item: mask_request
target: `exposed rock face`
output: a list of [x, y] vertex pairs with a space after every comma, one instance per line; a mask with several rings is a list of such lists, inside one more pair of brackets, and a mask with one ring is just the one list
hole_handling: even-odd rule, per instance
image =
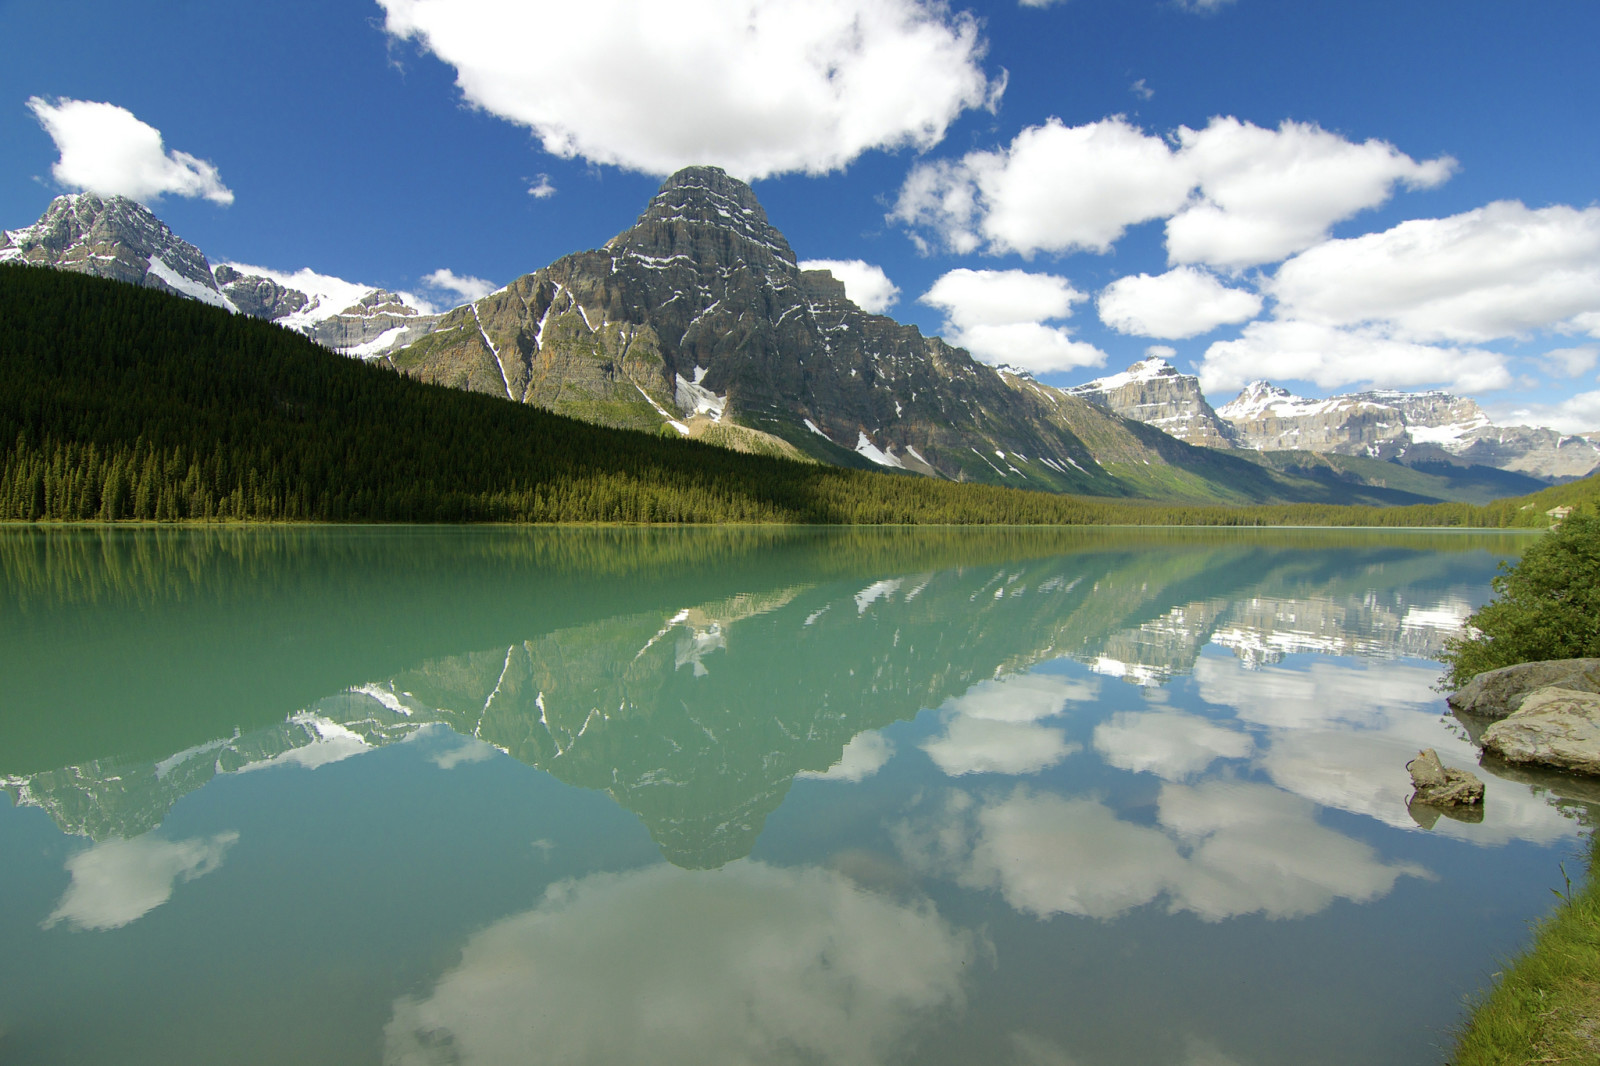
[[1532, 693], [1549, 688], [1557, 688], [1586, 693], [1600, 693], [1600, 658], [1580, 658], [1524, 663], [1478, 674], [1459, 690], [1447, 696], [1447, 704], [1457, 712], [1485, 719], [1503, 719], [1517, 712]]
[[273, 320], [287, 316], [303, 309], [310, 300], [305, 293], [284, 286], [274, 280], [256, 275], [244, 275], [229, 265], [219, 265], [212, 274], [224, 293], [240, 312], [254, 317]]
[[124, 281], [180, 294], [232, 310], [237, 309], [218, 289], [208, 261], [199, 249], [178, 237], [148, 209], [134, 201], [118, 196], [103, 198], [86, 193], [57, 196], [36, 224], [0, 235], [0, 261], [19, 261]]
[[1105, 470], [1073, 427], [1081, 420], [1115, 435], [1142, 465], [1207, 462], [1174, 440], [1169, 457], [1149, 437], [1075, 396], [1034, 383], [1011, 380], [943, 341], [857, 307], [827, 271], [800, 271], [787, 240], [769, 221], [750, 188], [714, 167], [692, 167], [669, 177], [636, 224], [598, 250], [571, 255], [441, 319], [435, 332], [392, 356], [394, 366], [422, 379], [493, 394], [609, 425], [649, 429], [675, 424], [684, 433], [691, 415], [756, 431], [829, 462], [893, 467], [926, 474], [1035, 488], [1126, 495], [1129, 488]]
[[1507, 718], [1494, 723], [1484, 732], [1481, 742], [1485, 751], [1517, 764], [1532, 764], [1591, 775], [1600, 775], [1600, 694], [1561, 688], [1542, 688], [1526, 697], [1519, 709]]
[[1303, 450], [1391, 458], [1410, 442], [1401, 410], [1367, 393], [1316, 400], [1302, 398], [1262, 380], [1250, 383], [1236, 398], [1216, 411], [1232, 425], [1241, 446], [1265, 450]]
[[226, 264], [213, 269], [202, 251], [178, 237], [145, 206], [123, 197], [101, 198], [87, 193], [58, 196], [35, 225], [0, 234], [0, 259], [70, 270], [156, 288], [274, 322], [303, 333], [327, 347], [345, 354], [373, 358], [426, 335], [440, 316], [425, 314], [394, 293], [331, 280], [339, 288], [365, 294], [330, 306], [326, 294], [310, 294], [273, 277], [246, 273]]
[[1153, 426], [1180, 440], [1195, 445], [1218, 448], [1233, 448], [1238, 434], [1233, 425], [1220, 419], [1202, 394], [1197, 376], [1181, 374], [1163, 359], [1152, 357], [1133, 364], [1123, 373], [1098, 379], [1064, 391], [1104, 407], [1121, 416]]
[[1424, 749], [1407, 766], [1415, 789], [1410, 803], [1441, 807], [1450, 807], [1479, 805], [1483, 802], [1484, 786], [1481, 780], [1468, 771], [1444, 767], [1434, 749]]
[[1409, 464], [1443, 461], [1459, 465], [1480, 465], [1527, 474], [1548, 480], [1586, 476], [1600, 467], [1600, 433], [1566, 434], [1540, 427], [1496, 427], [1473, 400], [1438, 391], [1415, 393], [1385, 390], [1336, 396], [1321, 400], [1301, 398], [1265, 381], [1255, 381], [1215, 413], [1233, 427], [1240, 446], [1264, 450], [1302, 450], [1398, 459]]

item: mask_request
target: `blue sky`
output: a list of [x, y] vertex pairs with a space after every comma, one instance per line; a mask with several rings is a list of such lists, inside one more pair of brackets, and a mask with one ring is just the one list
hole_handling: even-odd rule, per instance
[[[69, 187], [134, 194], [213, 259], [329, 274], [453, 301], [425, 280], [439, 270], [500, 285], [570, 252], [597, 246], [633, 221], [668, 169], [694, 161], [718, 162], [748, 178], [802, 260], [860, 261], [899, 290], [885, 312], [1064, 385], [1120, 370], [1153, 348], [1201, 379], [1216, 405], [1259, 376], [1314, 397], [1370, 385], [1449, 388], [1480, 399], [1501, 419], [1600, 429], [1600, 137], [1599, 7], [1590, 0], [1069, 0], [938, 5], [930, 0], [327, 0], [252, 4], [223, 0], [1, 0], [0, 228], [23, 227]], [[861, 269], [847, 282], [863, 304], [882, 304], [886, 285]]]

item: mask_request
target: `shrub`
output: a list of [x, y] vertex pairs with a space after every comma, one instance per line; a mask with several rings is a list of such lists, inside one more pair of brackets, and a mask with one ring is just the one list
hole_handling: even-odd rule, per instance
[[1516, 565], [1501, 564], [1502, 572], [1492, 580], [1497, 598], [1469, 616], [1467, 634], [1449, 640], [1441, 657], [1448, 667], [1442, 682], [1457, 689], [1478, 673], [1525, 662], [1600, 655], [1600, 518], [1576, 513], [1531, 546]]

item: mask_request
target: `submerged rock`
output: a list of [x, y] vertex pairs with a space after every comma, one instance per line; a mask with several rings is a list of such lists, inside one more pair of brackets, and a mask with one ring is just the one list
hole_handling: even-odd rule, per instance
[[1415, 789], [1410, 801], [1413, 806], [1419, 804], [1440, 808], [1451, 808], [1465, 806], [1481, 806], [1485, 789], [1482, 781], [1469, 771], [1444, 767], [1434, 749], [1425, 749], [1407, 764]]
[[[1550, 686], [1534, 692], [1523, 699], [1518, 710], [1485, 730], [1481, 740], [1484, 750], [1514, 764], [1534, 764], [1586, 774], [1600, 775], [1600, 693]], [[1600, 663], [1592, 659], [1577, 662]]]
[[1448, 705], [1458, 713], [1489, 719], [1504, 719], [1518, 711], [1532, 693], [1549, 687], [1588, 693], [1600, 693], [1600, 658], [1577, 658], [1524, 663], [1478, 674], [1459, 690], [1446, 697]]

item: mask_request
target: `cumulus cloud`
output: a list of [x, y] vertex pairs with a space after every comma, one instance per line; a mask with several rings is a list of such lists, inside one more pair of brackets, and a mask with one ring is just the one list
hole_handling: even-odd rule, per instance
[[1234, 0], [1175, 0], [1176, 5], [1181, 9], [1192, 12], [1206, 14], [1213, 13], [1234, 2]]
[[1509, 405], [1495, 408], [1492, 413], [1498, 425], [1525, 425], [1549, 427], [1563, 433], [1584, 433], [1600, 431], [1600, 391], [1588, 391], [1571, 396], [1557, 404]]
[[1395, 338], [1380, 328], [1343, 329], [1310, 322], [1292, 320], [1251, 322], [1237, 339], [1213, 343], [1206, 351], [1199, 369], [1200, 384], [1206, 392], [1235, 390], [1256, 379], [1311, 381], [1326, 390], [1356, 384], [1401, 388], [1443, 384], [1459, 392], [1474, 393], [1506, 388], [1513, 382], [1503, 355], [1483, 349], [1428, 345]]
[[815, 259], [802, 261], [797, 264], [801, 270], [827, 270], [845, 286], [847, 297], [864, 311], [874, 314], [884, 313], [897, 302], [901, 290], [891, 282], [882, 268], [859, 259], [844, 260]]
[[1322, 243], [1285, 262], [1264, 287], [1277, 302], [1279, 316], [1327, 326], [1379, 325], [1397, 338], [1427, 342], [1480, 343], [1542, 329], [1583, 328], [1583, 315], [1600, 315], [1600, 207], [1578, 209], [1562, 205], [1533, 210], [1516, 201], [1501, 201], [1451, 217], [1405, 221], [1386, 231]]
[[385, 1030], [385, 1063], [436, 1063], [441, 1045], [464, 1065], [525, 1061], [534, 1047], [542, 1061], [659, 1063], [876, 1062], [901, 1055], [933, 1013], [964, 1007], [963, 976], [979, 958], [975, 938], [950, 926], [926, 903], [902, 904], [863, 891], [839, 873], [814, 868], [786, 869], [741, 861], [718, 871], [689, 872], [663, 865], [623, 874], [601, 874], [554, 886], [536, 909], [497, 922], [468, 939], [457, 965], [442, 976], [426, 998], [401, 997]]
[[1418, 163], [1385, 142], [1372, 139], [1358, 144], [1312, 124], [1285, 121], [1274, 131], [1229, 117], [1216, 117], [1202, 130], [1179, 128], [1177, 158], [1189, 167], [1198, 186], [1195, 198], [1165, 225], [1169, 258], [1173, 263], [1203, 263], [1230, 270], [1274, 261], [1324, 240], [1331, 225], [1387, 201], [1397, 184], [1416, 189], [1435, 186], [1448, 179], [1457, 164], [1447, 157]]
[[461, 276], [446, 268], [440, 268], [422, 278], [423, 283], [433, 289], [452, 294], [461, 302], [473, 302], [494, 291], [496, 287], [492, 282], [473, 276]]
[[818, 175], [844, 166], [864, 152], [878, 148], [932, 147], [962, 111], [996, 104], [1005, 78], [988, 79], [981, 66], [985, 47], [976, 19], [929, 0], [599, 0], [578, 6], [547, 0], [381, 0], [388, 34], [417, 43], [456, 70], [458, 87], [471, 104], [532, 130], [546, 152], [661, 175], [691, 164], [716, 164], [748, 180], [796, 170]]
[[942, 275], [918, 301], [941, 309], [945, 315], [944, 331], [946, 338], [986, 362], [1012, 365], [1038, 373], [1105, 364], [1107, 354], [1087, 343], [1073, 339], [1068, 328], [1047, 324], [1051, 320], [1070, 317], [1072, 305], [1088, 298], [1063, 277], [1017, 270], [997, 271], [960, 268]]
[[1169, 261], [1234, 269], [1277, 260], [1323, 240], [1332, 224], [1386, 201], [1397, 186], [1429, 187], [1447, 179], [1456, 165], [1447, 157], [1419, 163], [1381, 140], [1356, 143], [1311, 124], [1285, 122], [1273, 130], [1225, 116], [1214, 117], [1203, 130], [1180, 127], [1170, 140], [1145, 132], [1120, 115], [1071, 128], [1057, 119], [1023, 130], [1006, 149], [970, 153], [958, 161], [930, 161], [912, 168], [889, 218], [932, 235], [932, 239], [958, 253], [1107, 252], [1131, 225], [1166, 218]]
[[1260, 313], [1264, 302], [1258, 294], [1224, 285], [1210, 273], [1191, 267], [1180, 267], [1160, 275], [1138, 274], [1120, 278], [1103, 289], [1095, 304], [1103, 323], [1122, 333], [1168, 339], [1184, 339], [1211, 331], [1219, 326], [1247, 321]]
[[1571, 378], [1579, 377], [1594, 369], [1600, 356], [1600, 349], [1591, 346], [1551, 349], [1539, 357], [1539, 361], [1552, 372]]
[[1149, 100], [1155, 95], [1155, 91], [1147, 85], [1147, 79], [1140, 78], [1130, 85], [1130, 92], [1141, 100]]
[[32, 96], [26, 104], [58, 147], [59, 159], [52, 167], [52, 176], [64, 186], [104, 196], [120, 195], [146, 203], [165, 195], [204, 198], [223, 205], [232, 204], [235, 194], [222, 183], [217, 167], [184, 151], [166, 151], [160, 131], [138, 119], [129, 110], [109, 103], [64, 99], [52, 101]]
[[942, 244], [963, 255], [982, 248], [994, 254], [1016, 252], [1028, 257], [1040, 251], [1107, 251], [1130, 225], [1170, 215], [1183, 206], [1193, 182], [1166, 142], [1118, 116], [1071, 128], [1057, 119], [1023, 130], [1005, 150], [972, 152], [958, 162], [930, 161], [915, 166], [904, 183], [891, 218], [912, 227], [931, 230]]
[[551, 181], [547, 174], [540, 173], [534, 183], [529, 185], [528, 194], [538, 199], [544, 199], [552, 197], [557, 193], [557, 189]]
[[192, 881], [218, 869], [228, 848], [238, 839], [238, 832], [226, 832], [207, 837], [170, 842], [148, 834], [131, 840], [110, 839], [72, 856], [65, 862], [71, 881], [54, 911], [41, 923], [45, 929], [64, 921], [77, 930], [101, 930], [123, 927], [170, 900], [176, 881]]

